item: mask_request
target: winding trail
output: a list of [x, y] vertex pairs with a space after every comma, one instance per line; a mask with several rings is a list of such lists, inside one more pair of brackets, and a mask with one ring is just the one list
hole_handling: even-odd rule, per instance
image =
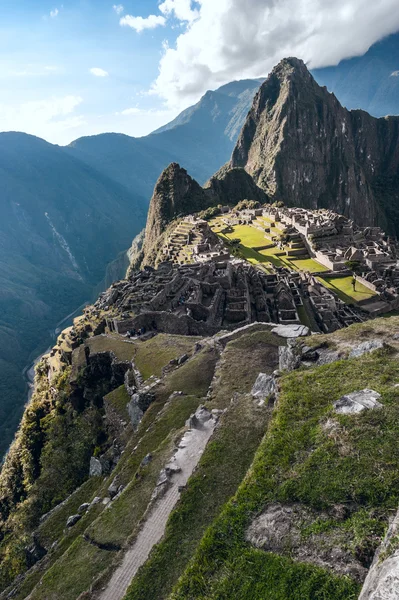
[[131, 548], [127, 551], [121, 564], [114, 573], [106, 588], [99, 596], [99, 600], [122, 600], [133, 578], [141, 565], [145, 563], [152, 549], [163, 537], [169, 516], [179, 499], [180, 495], [179, 487], [185, 485], [198, 463], [213, 432], [217, 421], [207, 413], [204, 421], [204, 413], [197, 412], [200, 418], [194, 418], [193, 428], [187, 431], [180, 443], [178, 449], [167, 466], [172, 472], [167, 490], [159, 499], [155, 500], [139, 533]]

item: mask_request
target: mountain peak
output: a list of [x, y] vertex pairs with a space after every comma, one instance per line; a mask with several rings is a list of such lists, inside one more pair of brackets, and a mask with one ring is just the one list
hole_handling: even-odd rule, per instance
[[[389, 181], [391, 177], [398, 178], [399, 164], [399, 155], [391, 149], [397, 148], [399, 141], [399, 116], [388, 119], [377, 119], [362, 111], [349, 111], [342, 106], [334, 95], [318, 85], [302, 60], [290, 57], [282, 60], [271, 72], [256, 96], [232, 155], [230, 166], [244, 168], [271, 198], [291, 206], [302, 206], [313, 209], [327, 206], [363, 225], [376, 222], [381, 205], [394, 206], [397, 202], [397, 195]], [[399, 219], [394, 214], [396, 224], [390, 219], [379, 224], [392, 231], [399, 226]]]

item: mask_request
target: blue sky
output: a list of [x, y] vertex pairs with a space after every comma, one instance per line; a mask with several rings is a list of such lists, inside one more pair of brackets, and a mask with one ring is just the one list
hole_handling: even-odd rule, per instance
[[[110, 1], [102, 0], [63, 0], [63, 2], [35, 0], [1, 0], [0, 7], [0, 126], [2, 130], [9, 128], [31, 132], [57, 143], [66, 143], [80, 135], [113, 129], [140, 135], [169, 120], [177, 112], [165, 108], [159, 97], [145, 94], [158, 75], [158, 66], [165, 36], [173, 42], [177, 35], [174, 24], [140, 33], [120, 25], [120, 18]], [[136, 0], [124, 3], [126, 13], [156, 11], [158, 2], [149, 0]], [[109, 75], [104, 76], [92, 75], [90, 69], [101, 69]], [[130, 109], [133, 115], [116, 114]], [[147, 112], [133, 114], [138, 107]], [[46, 114], [53, 115], [51, 122], [47, 122]]]
[[78, 137], [108, 131], [117, 131], [138, 136], [143, 135], [172, 119], [180, 110], [197, 101], [207, 89], [214, 89], [234, 79], [264, 76], [283, 56], [296, 55], [313, 67], [335, 64], [344, 58], [365, 53], [369, 46], [384, 36], [399, 30], [399, 13], [396, 0], [381, 0], [370, 5], [369, 0], [167, 0], [0, 0], [0, 131], [19, 130], [40, 136], [54, 143], [65, 144]]

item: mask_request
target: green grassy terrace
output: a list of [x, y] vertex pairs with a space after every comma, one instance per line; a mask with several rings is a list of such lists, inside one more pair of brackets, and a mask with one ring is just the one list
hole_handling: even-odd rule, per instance
[[[245, 533], [253, 518], [273, 502], [285, 505], [299, 504], [313, 512], [313, 523], [301, 530], [304, 542], [310, 534], [323, 545], [341, 538], [346, 549], [355, 557], [369, 565], [386, 528], [389, 516], [396, 510], [399, 502], [399, 448], [396, 442], [399, 434], [399, 390], [393, 386], [399, 379], [399, 364], [396, 354], [388, 349], [361, 358], [344, 361], [306, 371], [295, 372], [281, 379], [282, 393], [268, 430], [257, 452], [253, 463], [237, 492], [206, 531], [195, 555], [169, 598], [175, 600], [202, 599], [217, 600], [355, 600], [360, 590], [359, 584], [348, 576], [341, 576], [326, 568], [293, 560], [289, 550], [279, 554], [256, 549], [245, 540]], [[382, 393], [383, 409], [354, 415], [335, 415], [332, 403], [342, 395], [367, 386]], [[345, 506], [345, 517], [336, 517], [335, 506]]]

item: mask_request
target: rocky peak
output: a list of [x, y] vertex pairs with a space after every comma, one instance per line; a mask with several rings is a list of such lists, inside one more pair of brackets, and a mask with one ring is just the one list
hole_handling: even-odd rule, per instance
[[399, 200], [396, 183], [399, 179], [399, 117], [375, 119], [363, 111], [349, 111], [340, 105], [336, 97], [318, 85], [303, 62], [295, 58], [288, 58], [283, 60], [274, 68], [256, 96], [232, 156], [230, 166], [243, 168], [252, 175], [255, 181], [272, 199], [284, 201], [288, 206], [302, 206], [313, 209], [327, 207], [356, 220], [360, 225], [379, 224], [393, 231], [399, 229], [399, 220], [394, 208]]
[[170, 221], [177, 217], [200, 211], [207, 207], [207, 195], [201, 186], [192, 178], [188, 174], [186, 170], [176, 163], [171, 163], [163, 172], [157, 182], [150, 203], [146, 227], [144, 250], [146, 256], [149, 254]]

